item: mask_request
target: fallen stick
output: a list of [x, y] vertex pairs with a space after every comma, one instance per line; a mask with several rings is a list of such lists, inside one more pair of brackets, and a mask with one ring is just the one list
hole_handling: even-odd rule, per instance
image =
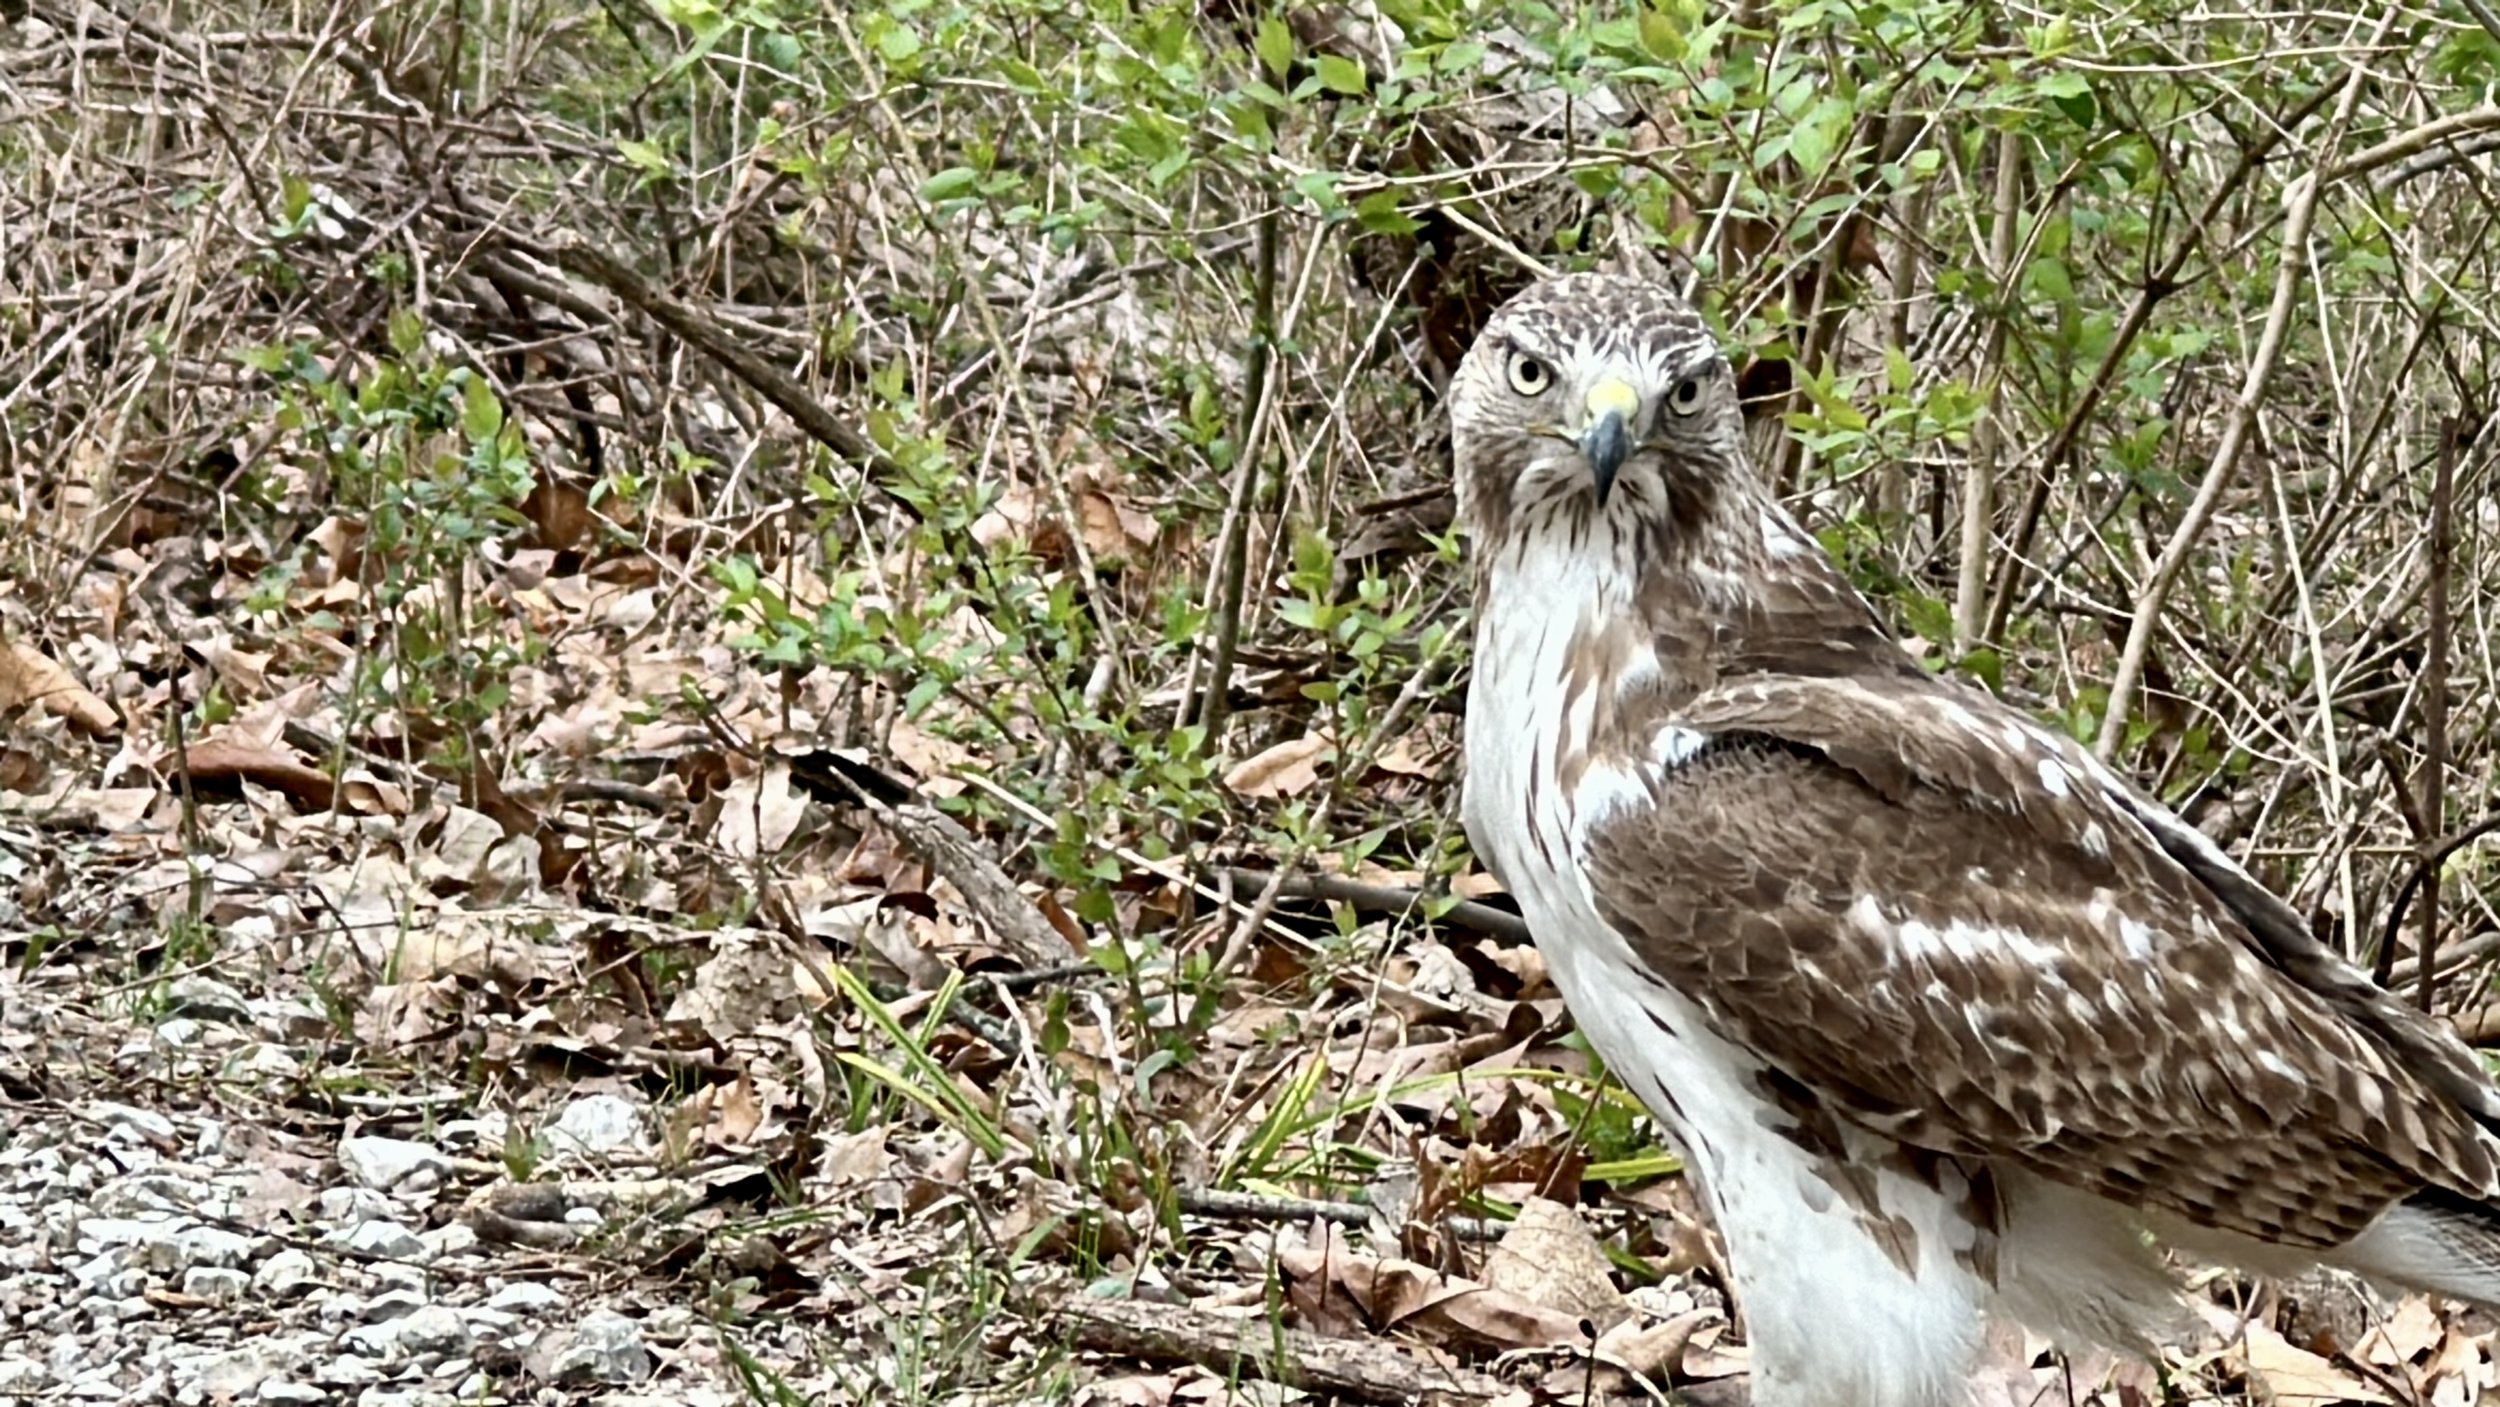
[[1063, 1303], [1059, 1313], [1076, 1346], [1099, 1352], [1154, 1361], [1195, 1363], [1225, 1377], [1237, 1375], [1368, 1401], [1414, 1404], [1418, 1407], [1487, 1407], [1516, 1389], [1496, 1376], [1426, 1358], [1421, 1352], [1380, 1340], [1324, 1338], [1306, 1331], [1282, 1328], [1266, 1318], [1240, 1319], [1191, 1308], [1130, 1301], [1077, 1299]]

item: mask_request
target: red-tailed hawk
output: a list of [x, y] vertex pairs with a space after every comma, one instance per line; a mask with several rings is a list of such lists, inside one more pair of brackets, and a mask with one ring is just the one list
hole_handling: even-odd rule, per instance
[[1675, 1138], [1726, 1242], [1762, 1407], [1932, 1407], [1964, 1401], [1985, 1321], [2017, 1322], [2061, 1340], [2139, 1349], [2178, 1330], [2182, 1306], [2156, 1242], [2197, 1258], [2278, 1272], [2322, 1261], [2409, 1286], [2500, 1305], [2500, 1097], [2461, 1042], [2348, 967], [2214, 844], [2065, 738], [1978, 691], [1928, 674], [1900, 649], [1837, 569], [1749, 472], [1730, 370], [1692, 308], [1645, 281], [1577, 274], [1533, 286], [1495, 314], [1452, 382], [1458, 493], [1475, 569], [1476, 636], [1466, 724], [1466, 827], [1477, 852], [1517, 898], [1581, 1031]]

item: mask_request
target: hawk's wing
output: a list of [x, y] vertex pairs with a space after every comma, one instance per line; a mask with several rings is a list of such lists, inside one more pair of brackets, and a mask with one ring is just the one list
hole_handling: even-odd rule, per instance
[[1701, 737], [1699, 750], [1645, 777], [1653, 804], [1605, 808], [1585, 831], [1582, 856], [1599, 910], [1651, 968], [1786, 1077], [1772, 1098], [1822, 1102], [1881, 1132], [1935, 1152], [2003, 1158], [2120, 1201], [2272, 1240], [2322, 1246], [2345, 1242], [2393, 1202], [2427, 1185], [2493, 1195], [2500, 1101], [2459, 1042], [2376, 988], [2309, 936], [2295, 915], [2188, 826], [2125, 786], [2076, 747], [1989, 699], [1922, 677], [1859, 679], [1764, 675], [1723, 683], [1660, 721]]

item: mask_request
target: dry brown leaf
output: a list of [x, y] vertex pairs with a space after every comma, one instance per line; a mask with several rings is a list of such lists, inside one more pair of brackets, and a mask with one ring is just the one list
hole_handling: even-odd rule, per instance
[[374, 987], [357, 1009], [352, 1020], [353, 1033], [361, 1044], [379, 1051], [390, 1051], [440, 1038], [459, 1026], [458, 980], [445, 976], [430, 981], [402, 982]]
[[1088, 490], [1075, 495], [1075, 505], [1085, 543], [1098, 568], [1121, 566], [1153, 546], [1159, 533], [1155, 519], [1115, 495], [1102, 491]]
[[309, 813], [329, 810], [335, 790], [328, 776], [310, 765], [286, 743], [257, 740], [237, 730], [219, 730], [203, 737], [182, 752], [169, 751], [158, 759], [155, 768], [171, 782], [186, 771], [194, 786], [216, 786], [246, 782], [282, 792], [299, 811]]
[[834, 1135], [828, 1138], [818, 1164], [818, 1173], [834, 1188], [865, 1186], [884, 1176], [892, 1160], [888, 1144], [889, 1128], [880, 1124], [853, 1134]]
[[466, 883], [478, 875], [490, 852], [506, 835], [502, 826], [482, 812], [457, 805], [448, 806], [431, 852], [415, 856], [412, 868], [419, 877], [429, 881], [451, 880]]
[[959, 744], [931, 733], [898, 714], [889, 731], [887, 744], [894, 757], [921, 779], [920, 790], [926, 795], [940, 797], [958, 795], [967, 785], [953, 774], [970, 759], [970, 752]]
[[1612, 1282], [1609, 1263], [1599, 1243], [1573, 1208], [1542, 1197], [1530, 1197], [1519, 1206], [1518, 1215], [1482, 1268], [1483, 1282], [1545, 1307], [1592, 1320], [1604, 1331], [1632, 1318], [1632, 1308]]
[[2444, 1325], [2424, 1297], [2407, 1296], [2384, 1321], [2372, 1325], [2352, 1355], [2360, 1360], [2381, 1368], [2395, 1368], [2409, 1363], [2439, 1345], [2444, 1335]]
[[242, 699], [260, 699], [268, 693], [267, 669], [274, 656], [271, 652], [247, 652], [235, 646], [231, 638], [221, 632], [196, 642], [193, 646], [234, 697]]
[[1399, 1258], [1361, 1255], [1351, 1249], [1341, 1228], [1331, 1224], [1320, 1228], [1318, 1241], [1279, 1247], [1276, 1263], [1288, 1278], [1288, 1297], [1310, 1328], [1339, 1336], [1361, 1336], [1378, 1327], [1399, 1327], [1437, 1345], [1463, 1345], [1496, 1351], [1584, 1342], [1579, 1316], [1545, 1308], [1519, 1296]]
[[1315, 733], [1274, 745], [1230, 767], [1222, 778], [1225, 786], [1238, 795], [1253, 798], [1272, 798], [1298, 795], [1317, 783], [1320, 765], [1334, 757], [1335, 743], [1327, 736]]
[[2377, 1388], [2342, 1370], [2329, 1360], [2289, 1343], [2281, 1334], [2260, 1322], [2247, 1322], [2235, 1350], [2261, 1400], [2285, 1407], [2333, 1407], [2337, 1404], [2390, 1404], [2394, 1400]]
[[1447, 740], [1422, 738], [1414, 732], [1399, 737], [1375, 756], [1371, 765], [1377, 770], [1394, 774], [1428, 778], [1437, 775], [1441, 767], [1440, 757]]
[[984, 548], [995, 548], [1004, 541], [1025, 541], [1030, 545], [1037, 517], [1036, 508], [1037, 500], [1032, 488], [1023, 484], [1014, 484], [1005, 489], [987, 510], [976, 519], [970, 530], [973, 540]]
[[[429, 922], [411, 925], [391, 939], [389, 949], [375, 965], [403, 982], [419, 982], [441, 975], [491, 982], [505, 991], [517, 991], [540, 979], [538, 949], [524, 930], [461, 909], [437, 909]], [[377, 934], [376, 945], [385, 940]]]
[[91, 735], [108, 736], [117, 730], [118, 722], [111, 708], [66, 669], [29, 641], [0, 641], [0, 711], [38, 703], [51, 713], [66, 719]]
[[805, 796], [792, 790], [788, 765], [775, 761], [756, 773], [730, 783], [722, 792], [716, 840], [726, 853], [744, 862], [778, 851], [797, 829], [805, 810]]
[[1166, 1373], [1146, 1373], [1104, 1378], [1087, 1385], [1076, 1400], [1078, 1407], [1171, 1407], [1178, 1385], [1174, 1375]]
[[669, 1023], [687, 1023], [699, 1027], [708, 1038], [724, 1044], [782, 1019], [798, 1009], [798, 986], [789, 957], [751, 928], [724, 929], [712, 936], [713, 952], [675, 996], [665, 1015]]
[[2500, 1363], [2494, 1363], [2489, 1345], [2483, 1338], [2448, 1329], [2431, 1360], [2421, 1369], [2417, 1381], [2427, 1388], [2426, 1398], [2435, 1407], [2466, 1407], [2487, 1401], [2500, 1386]]
[[717, 1100], [717, 1117], [706, 1131], [706, 1140], [716, 1146], [741, 1147], [747, 1145], [763, 1122], [764, 1110], [756, 1094], [750, 1075], [742, 1071], [736, 1081], [720, 1093]]

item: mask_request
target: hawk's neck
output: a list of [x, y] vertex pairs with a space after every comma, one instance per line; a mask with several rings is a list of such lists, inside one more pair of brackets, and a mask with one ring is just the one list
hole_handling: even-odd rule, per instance
[[[1700, 521], [1587, 512], [1587, 500], [1513, 518], [1508, 532], [1477, 560], [1478, 675], [1509, 689], [1559, 689], [1565, 707], [1548, 724], [1567, 728], [1566, 753], [1648, 741], [1655, 722], [1701, 691], [1743, 675], [1894, 676], [1920, 673], [1819, 545], [1770, 499], [1747, 495]], [[1625, 729], [1638, 736], [1627, 740], [1607, 736]]]

